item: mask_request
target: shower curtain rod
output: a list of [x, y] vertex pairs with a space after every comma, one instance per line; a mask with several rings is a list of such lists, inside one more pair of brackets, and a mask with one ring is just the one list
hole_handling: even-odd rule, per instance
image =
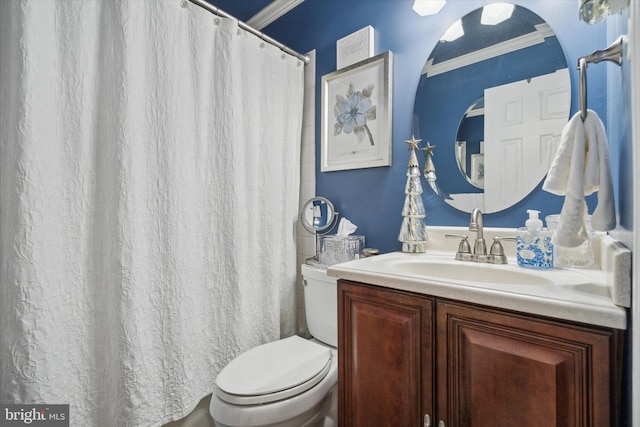
[[[297, 52], [293, 50], [281, 43], [243, 22], [238, 20], [238, 26], [243, 29], [257, 36], [264, 41], [269, 43], [277, 47], [286, 53], [291, 55], [303, 61], [306, 66], [310, 61], [310, 57], [306, 55]], [[212, 5], [204, 0], [187, 0], [189, 1], [203, 8], [216, 15], [226, 18], [237, 19], [231, 15]], [[186, 4], [186, 0], [183, 0], [182, 4]]]

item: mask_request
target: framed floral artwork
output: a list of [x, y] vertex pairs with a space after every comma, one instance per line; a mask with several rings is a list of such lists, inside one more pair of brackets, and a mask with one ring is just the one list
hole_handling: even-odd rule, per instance
[[391, 166], [392, 115], [391, 111], [392, 95], [392, 53], [388, 51], [321, 77], [322, 79], [321, 172], [385, 166]]

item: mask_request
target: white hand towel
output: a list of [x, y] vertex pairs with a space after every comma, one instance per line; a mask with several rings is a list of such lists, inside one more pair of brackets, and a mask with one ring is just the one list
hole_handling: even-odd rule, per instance
[[607, 139], [603, 124], [595, 112], [589, 110], [584, 123], [579, 113], [575, 114], [563, 129], [559, 147], [543, 185], [543, 190], [559, 195], [565, 195], [565, 200], [561, 211], [559, 223], [553, 238], [553, 243], [565, 247], [574, 247], [583, 243], [587, 237], [586, 224], [587, 208], [584, 197], [598, 190], [598, 200], [596, 208], [592, 215], [591, 222], [593, 229], [600, 231], [607, 231], [616, 227], [616, 220], [612, 178], [609, 161], [609, 152]]

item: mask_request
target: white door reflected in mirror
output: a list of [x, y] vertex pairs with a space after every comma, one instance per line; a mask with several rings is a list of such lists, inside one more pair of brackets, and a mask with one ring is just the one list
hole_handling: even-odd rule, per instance
[[[468, 153], [465, 141], [457, 141], [455, 148], [459, 167], [470, 183], [479, 188], [484, 189], [484, 193], [469, 193], [451, 194], [449, 204], [461, 210], [478, 207], [485, 213], [497, 212], [522, 200], [537, 186], [547, 173], [559, 144], [562, 130], [570, 112], [570, 89], [568, 69], [563, 69], [553, 73], [486, 89], [484, 93], [484, 138], [477, 153]], [[470, 167], [463, 166], [468, 155]]]

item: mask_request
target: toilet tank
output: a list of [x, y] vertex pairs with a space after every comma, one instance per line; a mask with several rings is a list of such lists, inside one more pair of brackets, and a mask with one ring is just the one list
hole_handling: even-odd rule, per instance
[[316, 339], [337, 348], [337, 278], [328, 276], [324, 268], [303, 264], [301, 268], [303, 281], [306, 321], [310, 334]]

